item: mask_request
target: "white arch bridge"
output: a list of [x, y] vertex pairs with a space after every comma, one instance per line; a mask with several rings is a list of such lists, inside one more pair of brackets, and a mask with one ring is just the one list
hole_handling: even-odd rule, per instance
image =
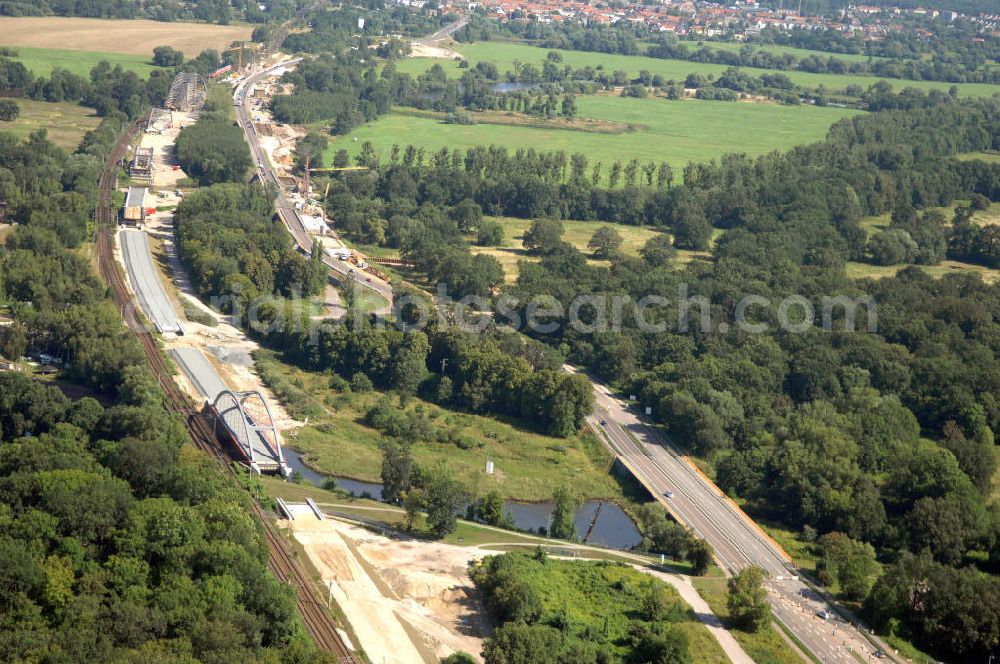
[[190, 347], [179, 347], [171, 350], [170, 354], [198, 392], [203, 395], [213, 417], [216, 436], [230, 447], [240, 461], [244, 462], [254, 471], [260, 473], [279, 473], [286, 476], [291, 473], [284, 460], [279, 433], [266, 400], [259, 391], [238, 392], [230, 389], [201, 351]]
[[232, 444], [253, 470], [260, 473], [275, 473], [288, 474], [288, 468], [283, 459], [279, 432], [275, 425], [270, 409], [264, 396], [257, 390], [237, 392], [228, 389], [219, 391], [211, 405], [216, 436]]

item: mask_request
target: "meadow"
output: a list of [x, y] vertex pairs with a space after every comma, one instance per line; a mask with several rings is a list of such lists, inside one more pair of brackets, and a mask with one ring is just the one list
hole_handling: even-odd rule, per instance
[[[611, 474], [612, 459], [599, 440], [582, 433], [566, 439], [549, 437], [527, 429], [520, 423], [504, 418], [494, 418], [446, 409], [417, 398], [409, 398], [405, 410], [423, 412], [437, 429], [451, 431], [456, 442], [418, 442], [413, 445], [414, 461], [426, 467], [442, 461], [473, 494], [496, 488], [507, 498], [531, 501], [550, 499], [555, 486], [569, 485], [586, 498], [622, 499], [623, 489]], [[342, 392], [330, 387], [330, 375], [303, 371], [281, 362], [270, 351], [259, 351], [257, 367], [263, 379], [296, 420], [308, 417], [308, 424], [284, 432], [285, 444], [302, 452], [310, 466], [321, 472], [345, 476], [364, 481], [379, 481], [381, 458], [379, 443], [384, 436], [365, 423], [365, 414], [383, 395], [378, 392]], [[486, 460], [494, 460], [496, 471], [491, 477], [485, 474]]]
[[753, 156], [823, 139], [831, 124], [858, 111], [843, 108], [803, 106], [797, 107], [769, 103], [709, 101], [692, 99], [670, 101], [663, 98], [634, 99], [602, 95], [590, 95], [577, 97], [578, 116], [630, 125], [632, 129], [616, 134], [564, 128], [561, 120], [550, 120], [550, 127], [498, 125], [482, 123], [474, 125], [445, 124], [443, 118], [400, 108], [341, 137], [335, 137], [327, 151], [326, 160], [331, 162], [333, 153], [342, 148], [355, 155], [366, 140], [385, 156], [393, 144], [417, 144], [433, 152], [443, 147], [466, 149], [478, 145], [504, 145], [511, 149], [529, 148], [585, 154], [592, 162], [603, 161], [605, 178], [613, 161], [636, 158], [643, 162], [668, 162], [674, 167], [676, 180], [681, 181], [680, 171], [685, 164], [718, 158], [727, 153], [740, 152]]
[[47, 130], [49, 139], [66, 150], [73, 151], [79, 144], [84, 134], [98, 125], [101, 120], [92, 109], [72, 103], [58, 103], [20, 99], [15, 99], [21, 110], [20, 117], [13, 122], [0, 122], [0, 132], [9, 132], [22, 139], [37, 129], [43, 128]]
[[64, 69], [80, 76], [89, 78], [90, 71], [101, 61], [108, 61], [112, 66], [120, 65], [125, 69], [131, 71], [144, 78], [152, 71], [159, 68], [151, 64], [152, 51], [147, 55], [143, 55], [98, 51], [85, 51], [50, 48], [39, 48], [16, 46], [17, 55], [14, 59], [22, 63], [37, 77], [50, 75], [52, 70], [56, 68]]
[[[562, 56], [562, 62], [577, 68], [587, 66], [601, 66], [608, 71], [623, 70], [635, 78], [640, 70], [645, 70], [669, 80], [682, 81], [691, 73], [717, 76], [727, 69], [726, 65], [613, 54], [553, 49]], [[501, 73], [513, 69], [513, 62], [541, 64], [551, 49], [509, 42], [476, 42], [458, 45], [456, 49], [472, 63], [483, 61], [495, 62]], [[926, 90], [935, 89], [947, 91], [953, 84], [947, 82], [886, 79], [860, 75], [819, 74], [796, 71], [784, 71], [795, 84], [814, 88], [823, 85], [829, 89], [841, 89], [853, 83], [866, 88], [883, 79], [897, 91], [907, 86]], [[397, 70], [417, 74], [423, 73], [436, 62], [441, 64], [450, 77], [459, 77], [464, 70], [460, 69], [457, 61], [425, 58], [409, 58], [398, 63]], [[1000, 86], [972, 83], [955, 84], [962, 96], [991, 96], [1000, 91]], [[745, 68], [747, 72], [757, 75], [770, 71], [765, 69]], [[712, 48], [724, 45], [711, 44]]]
[[[980, 275], [986, 283], [1000, 283], [1000, 270], [965, 262], [950, 260], [944, 260], [936, 265], [923, 265], [917, 266], [932, 277], [939, 278], [949, 274], [971, 273]], [[886, 266], [850, 261], [845, 266], [847, 276], [854, 279], [863, 278], [879, 279], [892, 276], [910, 265], [904, 264]], [[887, 229], [891, 221], [891, 213], [886, 213], [881, 215], [865, 217], [861, 222], [861, 226], [871, 235]], [[995, 204], [986, 210], [976, 211], [972, 216], [972, 221], [980, 225], [1000, 224], [1000, 205]], [[947, 207], [930, 208], [942, 213], [949, 224], [957, 207], [968, 205], [968, 200], [957, 200]], [[959, 159], [982, 159], [995, 163], [1000, 162], [1000, 158], [995, 153], [972, 153], [964, 155], [959, 155]]]
[[[473, 253], [493, 255], [503, 265], [507, 282], [513, 282], [518, 274], [517, 263], [521, 260], [534, 261], [538, 259], [526, 254], [522, 242], [522, 236], [531, 224], [531, 220], [508, 217], [487, 217], [500, 223], [504, 228], [504, 241], [501, 247], [488, 247], [472, 246]], [[565, 220], [563, 240], [573, 245], [584, 254], [590, 254], [587, 244], [595, 231], [605, 224], [601, 222], [591, 221], [575, 221]], [[623, 237], [622, 252], [628, 255], [638, 255], [638, 251], [648, 239], [661, 232], [651, 228], [610, 224]], [[608, 264], [607, 261], [598, 261], [590, 259], [591, 264]]]

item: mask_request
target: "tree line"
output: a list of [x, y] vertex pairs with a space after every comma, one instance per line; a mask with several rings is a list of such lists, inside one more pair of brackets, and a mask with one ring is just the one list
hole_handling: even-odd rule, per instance
[[146, 3], [135, 0], [88, 0], [84, 2], [66, 2], [62, 0], [10, 0], [0, 4], [0, 15], [17, 16], [72, 16], [92, 18], [149, 19], [160, 21], [203, 21], [211, 23], [226, 24], [235, 19], [241, 19], [253, 23], [263, 23], [288, 19], [294, 15], [296, 8], [296, 0], [271, 0], [265, 4], [255, 2], [233, 3], [228, 0], [193, 0], [187, 3], [165, 2]]

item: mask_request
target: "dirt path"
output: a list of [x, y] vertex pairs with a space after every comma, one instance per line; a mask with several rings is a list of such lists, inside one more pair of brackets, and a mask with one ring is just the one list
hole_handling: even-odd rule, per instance
[[721, 621], [693, 586], [688, 579], [680, 576], [659, 571], [638, 565], [633, 566], [641, 572], [660, 579], [674, 587], [685, 601], [692, 607], [698, 620], [704, 624], [716, 639], [733, 664], [754, 664], [754, 660], [750, 657], [727, 629], [722, 625]]
[[435, 663], [455, 651], [464, 651], [477, 657], [489, 627], [483, 621], [483, 611], [467, 571], [468, 562], [485, 554], [468, 549], [443, 544], [394, 539], [374, 534], [363, 528], [335, 519], [318, 520], [305, 515], [287, 524], [325, 580], [330, 583], [333, 598], [342, 609], [362, 647], [372, 662], [411, 664], [422, 662]]

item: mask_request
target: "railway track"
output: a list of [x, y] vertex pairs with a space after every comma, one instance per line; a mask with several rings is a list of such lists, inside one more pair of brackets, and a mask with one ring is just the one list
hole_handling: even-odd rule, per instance
[[[193, 443], [217, 462], [221, 472], [234, 474], [230, 459], [217, 440], [213, 428], [196, 404], [174, 382], [172, 372], [154, 336], [139, 314], [126, 282], [123, 270], [114, 257], [112, 237], [116, 221], [112, 200], [117, 187], [118, 166], [141, 125], [136, 120], [122, 135], [105, 165], [100, 178], [96, 219], [98, 227], [96, 242], [100, 274], [110, 288], [127, 326], [140, 342], [148, 364], [167, 397], [167, 408], [183, 417]], [[315, 586], [291, 552], [266, 513], [257, 501], [252, 501], [253, 513], [263, 526], [269, 550], [268, 567], [280, 581], [295, 587], [298, 608], [305, 626], [319, 648], [335, 655], [339, 662], [353, 664], [358, 661], [347, 647], [318, 596]]]

